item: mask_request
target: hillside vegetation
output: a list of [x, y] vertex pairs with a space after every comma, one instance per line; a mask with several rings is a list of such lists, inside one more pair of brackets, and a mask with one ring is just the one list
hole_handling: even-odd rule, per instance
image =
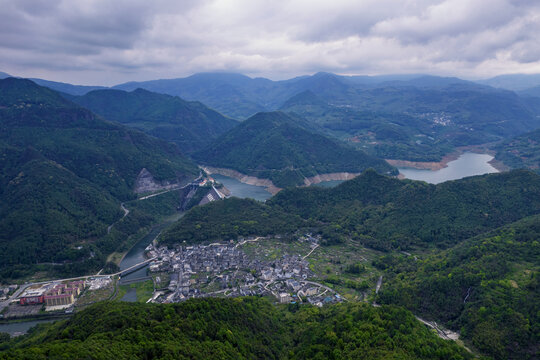
[[459, 330], [464, 338], [470, 340], [474, 347], [499, 359], [535, 359], [540, 353], [540, 216], [533, 216], [481, 236], [474, 238], [447, 251], [416, 261], [412, 257], [396, 256], [385, 256], [374, 264], [387, 272], [387, 277], [378, 297], [378, 302], [402, 305], [419, 314], [442, 321], [454, 329]]
[[[27, 80], [10, 78], [0, 81], [0, 223], [0, 277], [14, 278], [32, 272], [33, 266], [53, 266], [55, 270], [65, 269], [77, 273], [103, 265], [104, 256], [126, 241], [125, 237], [107, 234], [107, 228], [122, 216], [119, 202], [135, 198], [133, 188], [137, 177], [143, 168], [148, 169], [157, 181], [186, 182], [198, 176], [198, 169], [191, 161], [181, 155], [177, 147], [123, 126], [104, 121], [89, 111], [63, 98], [57, 93]], [[142, 223], [137, 219], [128, 233], [136, 232]]]
[[76, 315], [71, 319], [43, 327], [26, 337], [22, 337], [0, 346], [10, 349], [0, 353], [0, 359], [45, 359], [49, 358], [136, 359], [158, 358], [163, 359], [350, 359], [449, 359], [454, 360], [471, 359], [472, 355], [455, 343], [442, 340], [415, 319], [410, 312], [391, 306], [375, 308], [365, 304], [346, 304], [330, 306], [321, 309], [309, 306], [283, 308], [271, 305], [267, 300], [259, 298], [215, 299], [191, 300], [183, 303], [164, 305], [116, 303], [102, 303], [91, 307]]
[[[446, 248], [473, 236], [489, 231], [527, 216], [540, 213], [540, 176], [528, 171], [518, 170], [507, 173], [483, 175], [434, 185], [421, 182], [391, 178], [369, 171], [334, 188], [324, 188], [314, 187], [283, 190], [262, 205], [252, 201], [230, 199], [221, 204], [205, 206], [191, 211], [163, 236], [168, 243], [185, 240], [189, 242], [214, 241], [250, 235], [282, 234], [286, 232], [288, 222], [296, 229], [302, 227], [315, 227], [322, 233], [327, 243], [341, 242], [346, 237], [378, 250], [421, 248], [434, 246]], [[268, 221], [261, 221], [261, 216], [268, 216]], [[203, 226], [207, 222], [213, 226]], [[269, 226], [275, 221], [276, 226]]]
[[237, 125], [237, 121], [227, 118], [215, 111], [208, 108], [199, 102], [187, 102], [178, 97], [150, 92], [142, 89], [137, 89], [131, 92], [127, 92], [119, 90], [98, 90], [89, 92], [83, 96], [73, 97], [72, 100], [108, 120], [115, 121], [140, 130], [157, 137], [177, 144], [182, 151], [188, 153], [199, 150], [208, 145], [215, 138]]
[[496, 145], [494, 149], [496, 152], [495, 159], [500, 161], [512, 168], [527, 168], [538, 173], [540, 170], [540, 129], [539, 129], [502, 142]]
[[319, 134], [306, 130], [302, 121], [291, 117], [279, 112], [257, 114], [221, 136], [207, 148], [195, 154], [195, 159], [204, 164], [217, 167], [234, 169], [242, 173], [260, 178], [270, 179], [277, 187], [284, 187], [302, 185], [305, 178], [325, 173], [346, 172], [359, 173], [368, 168], [373, 168], [382, 173], [389, 174], [395, 174], [396, 170], [382, 160], [366, 154]]

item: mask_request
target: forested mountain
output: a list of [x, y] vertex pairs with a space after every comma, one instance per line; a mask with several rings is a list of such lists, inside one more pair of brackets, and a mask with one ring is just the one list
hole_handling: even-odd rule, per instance
[[495, 159], [500, 161], [512, 168], [527, 168], [540, 173], [540, 129], [536, 130], [502, 142], [494, 146], [494, 150], [496, 151]]
[[[470, 237], [489, 231], [527, 216], [540, 213], [540, 176], [524, 170], [466, 178], [434, 185], [410, 180], [403, 181], [380, 175], [371, 170], [332, 189], [314, 187], [283, 190], [264, 204], [248, 203], [230, 199], [221, 204], [211, 205], [192, 210], [173, 227], [162, 235], [162, 241], [168, 243], [183, 241], [192, 242], [213, 241], [251, 235], [286, 234], [289, 228], [288, 221], [296, 229], [310, 227], [318, 229], [327, 243], [339, 243], [346, 237], [370, 247], [385, 251], [393, 249], [426, 248], [434, 245], [445, 248], [456, 244]], [[214, 225], [209, 227], [201, 226], [207, 221]], [[226, 205], [234, 200], [240, 203]]]
[[0, 353], [0, 359], [46, 359], [50, 358], [135, 359], [159, 358], [164, 359], [342, 359], [444, 359], [461, 360], [474, 358], [466, 350], [454, 343], [440, 339], [406, 310], [391, 306], [376, 308], [366, 304], [344, 304], [318, 308], [310, 306], [276, 307], [263, 298], [213, 299], [192, 299], [184, 303], [163, 305], [115, 303], [102, 303], [91, 307], [68, 320], [45, 326], [29, 335], [4, 344], [0, 343], [0, 349], [10, 348]]
[[16, 277], [20, 268], [27, 273], [30, 264], [88, 261], [88, 266], [102, 266], [103, 252], [112, 251], [124, 241], [107, 234], [107, 227], [121, 217], [120, 201], [133, 199], [136, 178], [143, 168], [147, 168], [157, 181], [184, 182], [190, 181], [198, 175], [198, 169], [191, 161], [182, 156], [175, 146], [123, 126], [104, 121], [89, 111], [63, 98], [57, 93], [27, 80], [9, 78], [0, 81], [0, 213], [0, 276]]
[[282, 187], [302, 185], [305, 178], [325, 173], [347, 172], [358, 173], [368, 168], [373, 168], [382, 173], [392, 174], [396, 173], [395, 169], [382, 160], [376, 158], [342, 144], [337, 141], [304, 129], [302, 120], [293, 118], [280, 112], [260, 113], [252, 117], [218, 138], [207, 148], [194, 154], [194, 158], [203, 164], [223, 168], [230, 168], [248, 175], [269, 179], [278, 187]]
[[503, 227], [487, 234], [476, 237], [440, 254], [433, 255], [418, 261], [411, 257], [392, 255], [381, 258], [375, 265], [386, 271], [386, 279], [378, 298], [379, 302], [403, 305], [418, 314], [442, 321], [458, 331], [478, 349], [499, 359], [536, 359], [540, 348], [540, 242], [540, 216], [534, 216]]
[[[331, 105], [316, 95], [312, 91], [308, 90], [292, 97], [283, 104], [281, 111], [297, 114], [303, 117], [326, 133], [341, 139], [375, 156], [390, 159], [406, 159], [412, 161], [438, 161], [455, 148], [451, 140], [442, 136], [434, 138], [434, 133], [445, 128], [434, 123], [434, 119], [427, 117], [416, 117], [406, 113], [392, 113], [384, 111], [366, 111], [356, 110], [349, 107], [340, 107]], [[442, 123], [449, 120], [442, 114], [436, 120]], [[433, 118], [438, 117], [432, 113]]]
[[540, 74], [503, 74], [505, 75], [500, 75], [487, 79], [476, 81], [477, 83], [490, 86], [497, 88], [501, 88], [510, 90], [515, 91], [520, 91], [524, 90], [540, 85]]
[[315, 125], [322, 125], [329, 134], [349, 141], [353, 144], [379, 157], [417, 161], [438, 161], [456, 147], [488, 143], [514, 136], [540, 127], [540, 121], [536, 115], [540, 114], [540, 101], [521, 98], [513, 92], [458, 79], [422, 75], [385, 77], [343, 76], [327, 73], [321, 73], [280, 81], [257, 78], [253, 79], [239, 74], [207, 74], [194, 74], [187, 78], [122, 84], [116, 87], [125, 90], [144, 89], [178, 96], [190, 100], [198, 100], [227, 115], [242, 119], [261, 111], [281, 110], [294, 112], [305, 117]]
[[47, 87], [58, 92], [66, 93], [71, 95], [80, 96], [94, 90], [105, 89], [107, 88], [103, 86], [72, 85], [74, 84], [65, 83], [47, 80], [36, 78], [30, 78], [30, 80], [41, 86]]
[[173, 96], [154, 93], [140, 88], [131, 92], [127, 92], [119, 90], [100, 90], [92, 91], [83, 96], [71, 98], [80, 105], [109, 120], [119, 122], [131, 127], [135, 127], [149, 134], [177, 144], [183, 152], [194, 152], [210, 144], [213, 139], [237, 125], [236, 121], [226, 117], [208, 108], [199, 102], [188, 102]]

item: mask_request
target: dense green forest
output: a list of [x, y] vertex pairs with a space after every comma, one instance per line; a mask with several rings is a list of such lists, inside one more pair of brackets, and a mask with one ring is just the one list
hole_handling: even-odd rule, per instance
[[94, 90], [82, 96], [70, 98], [75, 102], [110, 121], [115, 121], [141, 130], [149, 134], [174, 143], [184, 152], [190, 153], [201, 149], [210, 144], [213, 139], [237, 125], [238, 122], [222, 115], [215, 111], [208, 108], [199, 102], [187, 102], [178, 97], [150, 92], [142, 89], [138, 89], [131, 92], [127, 92], [119, 90]]
[[170, 228], [162, 234], [159, 241], [165, 244], [171, 244], [180, 242], [195, 243], [224, 240], [235, 240], [239, 237], [243, 237], [255, 235], [262, 236], [278, 234], [289, 234], [294, 232], [298, 229], [307, 226], [308, 222], [295, 215], [291, 215], [252, 199], [241, 199], [233, 197], [222, 201], [212, 202], [206, 205], [195, 207]]
[[534, 359], [539, 356], [540, 344], [540, 216], [533, 216], [472, 239], [444, 252], [416, 260], [412, 256], [390, 255], [383, 257], [374, 263], [387, 274], [377, 301], [382, 303], [403, 305], [418, 314], [444, 322], [453, 329], [459, 330], [464, 338], [470, 341], [475, 348], [498, 359]]
[[303, 128], [304, 124], [302, 120], [293, 118], [280, 112], [257, 114], [221, 136], [207, 148], [200, 152], [194, 154], [194, 158], [206, 165], [233, 169], [248, 175], [269, 179], [278, 187], [298, 186], [304, 184], [304, 178], [326, 173], [345, 172], [359, 173], [368, 168], [373, 168], [382, 173], [389, 174], [397, 174], [396, 170], [382, 160], [366, 154], [317, 133], [311, 132]]
[[167, 305], [115, 303], [99, 303], [75, 315], [71, 319], [40, 327], [28, 335], [0, 344], [0, 359], [67, 359], [80, 358], [103, 359], [194, 359], [208, 358], [215, 359], [410, 359], [443, 359], [450, 360], [473, 359], [472, 355], [455, 343], [440, 339], [409, 312], [394, 306], [375, 308], [366, 304], [341, 304], [321, 308], [293, 305], [278, 307], [261, 298], [244, 298], [228, 299], [208, 298]]
[[[378, 174], [371, 169], [363, 174], [332, 189], [315, 187], [283, 190], [264, 204], [248, 200], [231, 199], [192, 210], [168, 232], [163, 235], [168, 243], [176, 241], [214, 241], [250, 235], [283, 234], [290, 228], [295, 229], [305, 226], [317, 228], [327, 243], [337, 243], [347, 237], [379, 250], [404, 249], [429, 246], [448, 247], [473, 236], [540, 212], [540, 176], [525, 170], [467, 178], [435, 185], [409, 180], [404, 181]], [[268, 216], [268, 220], [261, 221], [262, 216]]]
[[500, 161], [512, 168], [527, 168], [540, 173], [540, 129], [539, 129], [502, 142], [494, 146], [494, 150], [496, 151], [495, 159]]
[[442, 157], [455, 149], [454, 145], [450, 139], [443, 134], [447, 127], [435, 124], [432, 118], [449, 118], [443, 114], [431, 114], [427, 116], [413, 116], [407, 113], [393, 113], [378, 111], [359, 110], [348, 107], [332, 106], [309, 90], [294, 96], [283, 104], [280, 110], [285, 112], [297, 114], [303, 117], [313, 124], [321, 128], [325, 133], [340, 138], [361, 149], [377, 157], [389, 159], [403, 159], [411, 161], [440, 161]]
[[128, 238], [150, 223], [156, 217], [147, 213], [134, 212], [122, 222], [122, 227], [130, 222], [133, 228], [120, 231], [121, 226], [108, 233], [107, 228], [122, 216], [120, 202], [136, 198], [133, 189], [137, 176], [143, 168], [147, 168], [157, 180], [188, 182], [199, 174], [194, 163], [182, 156], [177, 147], [134, 130], [102, 120], [91, 112], [63, 98], [57, 93], [27, 80], [8, 78], [0, 82], [0, 278], [15, 278], [29, 275], [38, 270], [56, 274], [79, 274], [102, 267], [106, 255], [122, 245]]

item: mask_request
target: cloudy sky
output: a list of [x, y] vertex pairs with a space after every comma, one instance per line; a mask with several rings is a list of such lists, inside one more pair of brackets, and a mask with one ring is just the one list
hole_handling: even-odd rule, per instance
[[198, 72], [215, 71], [241, 72], [247, 75], [281, 79], [323, 71], [345, 74], [368, 74], [424, 73], [476, 79], [507, 73], [540, 73], [540, 2], [535, 0], [285, 0], [42, 0], [0, 0], [0, 70], [17, 76], [36, 77], [73, 83], [110, 85], [126, 81], [182, 77]]

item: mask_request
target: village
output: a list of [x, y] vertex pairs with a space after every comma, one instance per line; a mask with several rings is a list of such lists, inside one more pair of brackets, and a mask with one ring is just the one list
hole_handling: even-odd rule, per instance
[[[310, 270], [308, 261], [303, 256], [286, 254], [274, 260], [264, 260], [248, 257], [242, 249], [242, 245], [250, 242], [254, 242], [261, 238], [239, 239], [239, 243], [214, 243], [209, 245], [177, 246], [171, 249], [164, 247], [156, 247], [152, 244], [147, 247], [147, 256], [156, 259], [150, 263], [149, 269], [151, 273], [166, 273], [170, 275], [170, 281], [167, 288], [155, 294], [152, 301], [162, 303], [178, 302], [191, 298], [214, 296], [232, 297], [253, 295], [274, 297], [279, 303], [294, 303], [308, 302], [319, 307], [326, 303], [340, 302], [344, 299], [332, 289], [314, 281], [316, 275]], [[313, 251], [318, 246], [318, 239], [308, 236]]]

